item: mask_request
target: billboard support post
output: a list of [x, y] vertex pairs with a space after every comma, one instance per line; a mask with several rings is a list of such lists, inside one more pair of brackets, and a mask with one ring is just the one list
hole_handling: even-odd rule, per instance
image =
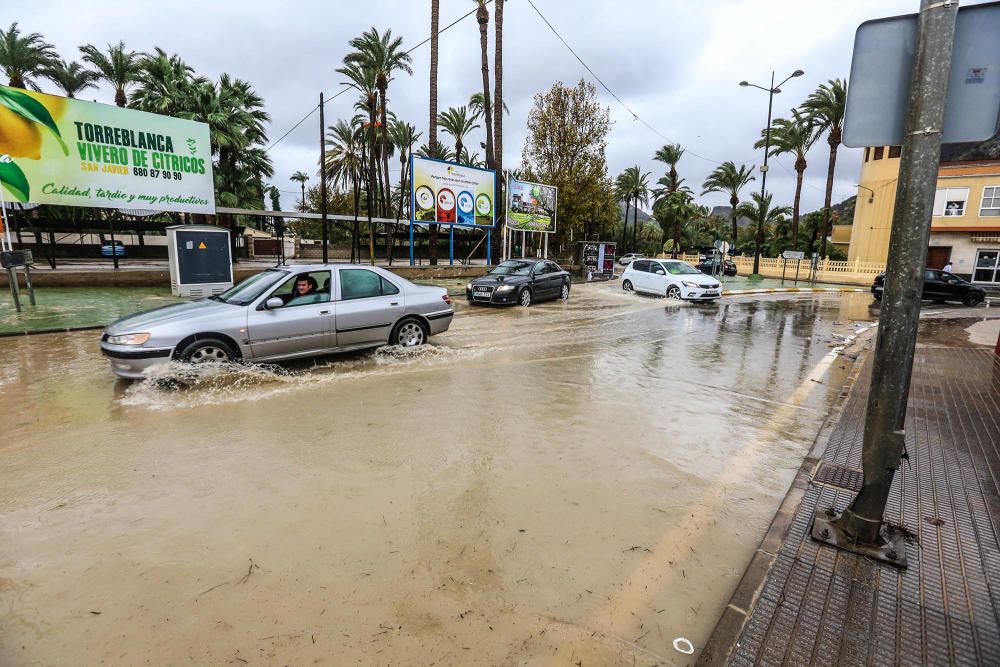
[[449, 265], [452, 266], [454, 265], [454, 225], [450, 225], [449, 242]]
[[906, 568], [905, 538], [898, 529], [884, 530], [883, 518], [894, 475], [905, 455], [904, 426], [920, 312], [920, 300], [938, 173], [949, 73], [951, 66], [958, 3], [943, 3], [932, 0], [921, 0], [904, 139], [902, 146], [899, 181], [889, 247], [889, 254], [865, 420], [862, 461], [864, 475], [862, 489], [843, 513], [817, 513], [811, 534], [813, 539]]
[[487, 257], [486, 257], [488, 267], [492, 262], [492, 251], [491, 247], [492, 237], [492, 228], [487, 228], [487, 245], [486, 249]]
[[329, 262], [328, 253], [328, 243], [329, 239], [327, 213], [327, 196], [326, 181], [325, 158], [324, 101], [324, 95], [321, 91], [319, 102], [320, 157], [320, 189], [322, 224], [322, 257], [323, 263]]

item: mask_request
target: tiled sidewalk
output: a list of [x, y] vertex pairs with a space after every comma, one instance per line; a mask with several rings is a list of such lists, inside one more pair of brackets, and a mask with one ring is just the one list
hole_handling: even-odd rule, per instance
[[811, 541], [808, 534], [815, 511], [832, 507], [842, 511], [853, 498], [859, 476], [863, 431], [871, 365], [870, 355], [834, 429], [820, 461], [804, 467], [700, 659], [700, 664], [767, 665], [1000, 665], [1000, 491], [1000, 360], [990, 348], [918, 346], [905, 431], [910, 462], [897, 471], [885, 518], [916, 533], [919, 542], [907, 545], [908, 570], [901, 570]]

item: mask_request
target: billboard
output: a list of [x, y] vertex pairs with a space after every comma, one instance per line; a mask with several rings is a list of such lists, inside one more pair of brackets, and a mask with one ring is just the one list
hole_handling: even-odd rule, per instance
[[510, 177], [507, 186], [507, 206], [506, 227], [516, 230], [549, 233], [555, 232], [556, 226], [557, 187], [518, 180]]
[[26, 203], [170, 211], [215, 214], [215, 204], [209, 131], [207, 124], [91, 102], [0, 86], [0, 178], [5, 199]]
[[469, 226], [494, 227], [496, 214], [495, 205], [496, 188], [494, 171], [426, 158], [411, 156], [411, 219], [416, 222]]

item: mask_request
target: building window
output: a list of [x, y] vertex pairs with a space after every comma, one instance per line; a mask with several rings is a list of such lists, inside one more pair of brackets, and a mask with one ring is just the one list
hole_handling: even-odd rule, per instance
[[899, 158], [901, 154], [901, 146], [890, 146], [888, 156], [890, 158]]
[[880, 146], [875, 147], [874, 154], [874, 160], [879, 160], [883, 159], [884, 155], [884, 147]]
[[943, 188], [937, 189], [934, 202], [933, 213], [934, 216], [954, 217], [960, 217], [964, 216], [969, 189], [964, 188]]
[[1000, 185], [996, 186], [988, 186], [984, 188], [983, 196], [979, 216], [1000, 216]]
[[973, 278], [973, 282], [984, 283], [1000, 283], [1000, 250], [978, 250]]
[[864, 162], [868, 162], [870, 158], [870, 151], [871, 151], [870, 147], [866, 147], [864, 153]]

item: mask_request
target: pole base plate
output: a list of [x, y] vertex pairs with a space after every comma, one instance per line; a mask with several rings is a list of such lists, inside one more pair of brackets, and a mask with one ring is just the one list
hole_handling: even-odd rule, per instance
[[825, 544], [881, 562], [905, 569], [907, 565], [905, 533], [900, 529], [883, 525], [878, 542], [871, 544], [857, 542], [843, 532], [840, 523], [841, 513], [828, 511], [818, 511], [814, 516], [811, 534], [812, 539]]

